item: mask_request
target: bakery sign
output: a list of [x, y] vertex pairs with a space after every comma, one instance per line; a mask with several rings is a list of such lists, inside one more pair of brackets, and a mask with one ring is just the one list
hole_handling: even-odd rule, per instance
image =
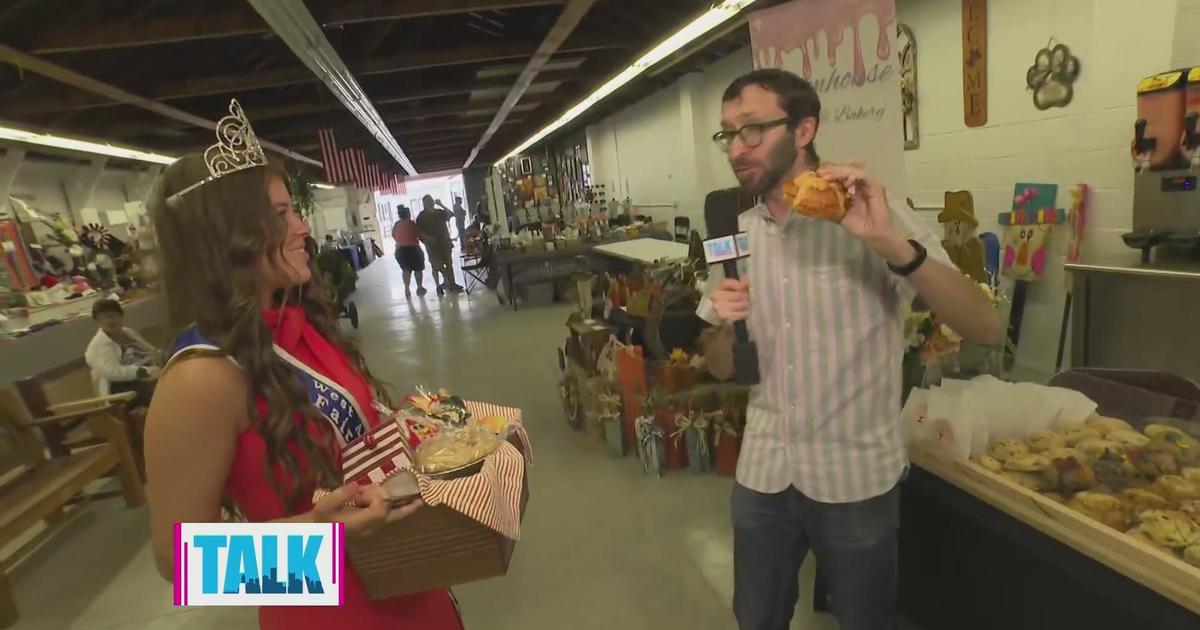
[[179, 606], [337, 606], [343, 602], [345, 562], [344, 525], [337, 523], [269, 523], [177, 523], [174, 530], [174, 605]]
[[866, 161], [869, 172], [887, 187], [890, 195], [903, 199], [904, 176], [903, 147], [903, 116], [900, 98], [898, 54], [895, 46], [896, 12], [894, 0], [795, 0], [752, 13], [748, 17], [755, 68], [784, 68], [808, 80], [820, 96], [822, 112], [815, 146], [824, 162]]

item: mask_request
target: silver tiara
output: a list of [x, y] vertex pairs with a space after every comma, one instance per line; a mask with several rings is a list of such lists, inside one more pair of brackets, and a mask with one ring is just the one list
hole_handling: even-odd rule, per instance
[[167, 198], [167, 205], [172, 206], [177, 204], [183, 195], [223, 176], [242, 170], [267, 164], [266, 156], [242, 108], [236, 99], [232, 99], [229, 106], [229, 115], [220, 119], [217, 123], [215, 131], [217, 142], [204, 151], [204, 159], [210, 175]]

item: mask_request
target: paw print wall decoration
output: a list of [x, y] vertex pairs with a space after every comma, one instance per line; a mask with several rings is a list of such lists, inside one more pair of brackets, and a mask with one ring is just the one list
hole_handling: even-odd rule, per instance
[[1040, 110], [1045, 110], [1051, 107], [1064, 107], [1071, 102], [1073, 95], [1073, 84], [1080, 72], [1080, 61], [1071, 54], [1069, 48], [1063, 44], [1055, 44], [1053, 38], [1045, 48], [1038, 51], [1034, 63], [1027, 71], [1027, 87], [1033, 91], [1033, 104]]

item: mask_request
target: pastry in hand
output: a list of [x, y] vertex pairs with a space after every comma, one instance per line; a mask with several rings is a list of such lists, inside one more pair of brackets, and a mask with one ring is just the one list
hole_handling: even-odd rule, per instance
[[1031, 450], [1037, 452], [1041, 452], [1066, 446], [1066, 440], [1062, 435], [1050, 430], [1037, 430], [1030, 434], [1026, 441]]
[[839, 224], [846, 213], [847, 190], [840, 182], [828, 180], [811, 171], [807, 171], [795, 178], [784, 183], [783, 188], [784, 198], [796, 213], [806, 216], [823, 219]]
[[1121, 500], [1114, 496], [1100, 492], [1090, 491], [1083, 491], [1077, 493], [1069, 500], [1067, 506], [1110, 527], [1123, 531], [1128, 530], [1129, 520], [1129, 512]]
[[1112, 431], [1117, 430], [1127, 430], [1132, 431], [1133, 427], [1125, 421], [1119, 419], [1096, 415], [1085, 422], [1086, 426], [1093, 428], [1100, 432], [1102, 435], [1106, 435]]
[[1005, 461], [1011, 456], [1028, 452], [1028, 447], [1023, 441], [1014, 439], [1002, 439], [991, 442], [988, 446], [988, 455], [1001, 462]]
[[1045, 470], [1049, 465], [1049, 461], [1044, 456], [1034, 453], [1020, 453], [1009, 456], [1003, 463], [1005, 469], [1020, 472], [1040, 472]]

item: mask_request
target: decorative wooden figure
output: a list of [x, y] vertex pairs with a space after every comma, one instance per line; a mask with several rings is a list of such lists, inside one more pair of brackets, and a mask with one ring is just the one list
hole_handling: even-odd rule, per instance
[[961, 271], [977, 282], [982, 283], [989, 282], [985, 268], [983, 246], [976, 234], [978, 223], [974, 213], [973, 198], [969, 191], [960, 191], [954, 192], [946, 191], [945, 196], [944, 209], [938, 216], [938, 222], [944, 225], [945, 237], [942, 243], [950, 258]]
[[963, 91], [964, 105], [964, 121], [967, 127], [977, 127], [985, 125], [987, 121], [987, 0], [962, 0]]
[[1057, 194], [1057, 184], [1042, 184], [1018, 183], [1015, 188], [1012, 212], [999, 215], [999, 223], [1008, 227], [1005, 233], [1002, 272], [1004, 276], [1018, 280], [1035, 281], [1044, 273], [1047, 254], [1047, 239], [1052, 226], [1066, 221], [1066, 210], [1053, 208]]
[[1079, 60], [1071, 54], [1069, 48], [1063, 44], [1055, 44], [1053, 37], [1046, 47], [1037, 52], [1034, 63], [1027, 71], [1027, 86], [1033, 93], [1033, 101], [1038, 110], [1045, 110], [1051, 107], [1064, 107], [1070, 103], [1073, 97], [1073, 84], [1080, 72]]

